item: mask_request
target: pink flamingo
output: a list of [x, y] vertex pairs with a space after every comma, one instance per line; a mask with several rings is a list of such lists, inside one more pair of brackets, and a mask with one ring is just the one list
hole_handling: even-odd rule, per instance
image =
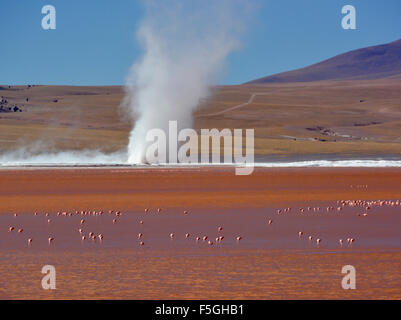
[[31, 245], [33, 240], [30, 238], [28, 240], [28, 246], [30, 246]]
[[49, 245], [51, 245], [53, 243], [54, 239], [53, 237], [49, 237], [48, 240]]

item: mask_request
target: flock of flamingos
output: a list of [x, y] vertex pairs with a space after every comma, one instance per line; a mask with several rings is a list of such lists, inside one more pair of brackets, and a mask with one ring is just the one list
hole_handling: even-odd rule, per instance
[[[377, 200], [373, 201], [361, 200], [339, 200], [336, 207], [332, 206], [324, 207], [309, 207], [293, 208], [289, 207], [275, 210], [277, 215], [285, 215], [291, 212], [302, 215], [310, 213], [329, 213], [340, 212], [345, 208], [356, 208], [356, 215], [362, 217], [367, 217], [372, 209], [376, 207], [401, 207], [401, 200]], [[109, 215], [112, 217], [111, 224], [117, 224], [122, 214], [119, 210], [99, 211], [74, 211], [72, 212], [65, 211], [52, 214], [48, 213], [33, 213], [34, 217], [42, 216], [46, 217], [48, 226], [52, 224], [56, 216], [74, 217], [78, 216], [76, 228], [76, 233], [80, 238], [81, 242], [86, 242], [88, 241], [102, 243], [105, 238], [102, 233], [96, 234], [92, 231], [86, 229], [86, 222], [89, 217], [96, 216]], [[173, 233], [166, 234], [166, 238], [171, 240], [178, 239], [192, 239], [197, 242], [205, 243], [211, 246], [222, 243], [225, 238], [223, 234], [224, 230], [223, 226], [216, 226], [217, 237], [214, 240], [207, 235], [193, 236], [188, 232], [181, 235]], [[14, 213], [15, 224], [8, 227], [8, 232], [17, 234], [22, 237], [26, 234], [25, 230], [20, 226], [18, 213]], [[319, 247], [324, 239], [307, 234], [303, 230], [299, 230], [297, 235], [299, 239], [305, 239]], [[338, 239], [338, 245], [342, 247], [345, 246], [352, 246], [356, 240], [355, 237], [349, 237], [345, 239]], [[144, 235], [141, 231], [137, 236], [139, 246], [145, 246]], [[48, 235], [47, 241], [49, 246], [53, 245], [57, 240], [55, 235]], [[32, 246], [36, 239], [30, 237], [26, 239], [27, 247]], [[268, 217], [266, 220], [266, 226], [271, 226], [274, 222], [272, 217]], [[234, 240], [239, 244], [243, 238], [243, 235], [236, 235]], [[161, 214], [163, 209], [159, 208], [157, 210], [153, 210], [153, 214]], [[151, 209], [145, 208], [145, 214], [152, 214]], [[183, 215], [188, 215], [189, 211], [183, 211]], [[144, 221], [140, 219], [139, 224], [143, 225]]]

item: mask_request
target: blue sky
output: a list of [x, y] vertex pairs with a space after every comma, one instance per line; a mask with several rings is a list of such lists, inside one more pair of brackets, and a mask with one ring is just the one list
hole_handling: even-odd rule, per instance
[[[117, 1], [105, 0], [1, 0], [0, 5], [0, 84], [58, 84], [81, 85], [122, 85], [133, 61], [140, 56], [141, 50], [135, 38], [135, 29], [144, 13], [143, 0], [121, 0]], [[226, 74], [221, 82], [225, 84], [237, 84], [272, 74], [305, 66], [347, 51], [367, 46], [390, 42], [401, 38], [401, 0], [260, 0], [258, 9], [242, 40], [242, 49], [230, 55]], [[342, 30], [341, 25], [341, 8], [346, 4], [355, 5], [357, 13], [357, 30]], [[41, 28], [42, 13], [40, 9], [47, 4], [55, 6], [57, 13], [57, 30], [45, 31]]]

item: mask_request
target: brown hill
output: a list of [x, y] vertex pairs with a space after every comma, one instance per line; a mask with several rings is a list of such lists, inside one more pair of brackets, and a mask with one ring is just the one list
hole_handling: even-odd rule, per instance
[[305, 82], [325, 80], [349, 80], [356, 79], [361, 80], [391, 78], [401, 78], [401, 39], [392, 43], [359, 49], [342, 54], [321, 62], [304, 68], [277, 74], [255, 80], [248, 82], [253, 84], [270, 83], [299, 82]]

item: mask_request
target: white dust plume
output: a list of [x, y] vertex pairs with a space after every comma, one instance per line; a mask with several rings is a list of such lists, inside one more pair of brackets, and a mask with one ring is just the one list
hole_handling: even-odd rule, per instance
[[128, 163], [141, 163], [146, 162], [145, 151], [149, 144], [146, 140], [146, 135], [149, 130], [155, 128], [162, 129], [168, 137], [168, 120], [174, 120], [178, 122], [178, 130], [192, 127], [192, 115], [201, 100], [208, 97], [210, 87], [218, 81], [224, 69], [227, 56], [240, 45], [239, 37], [249, 8], [245, 1], [229, 0], [231, 1], [208, 0], [204, 1], [147, 1], [146, 15], [140, 24], [137, 32], [137, 36], [144, 50], [142, 58], [132, 66], [130, 73], [127, 80], [125, 104], [135, 122], [134, 127], [130, 134], [128, 149]]

